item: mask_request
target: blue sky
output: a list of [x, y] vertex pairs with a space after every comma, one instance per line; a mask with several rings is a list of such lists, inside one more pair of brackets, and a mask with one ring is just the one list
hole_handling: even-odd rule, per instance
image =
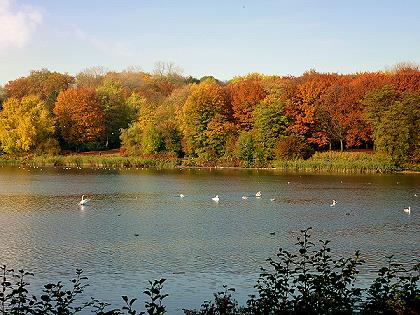
[[352, 72], [381, 70], [403, 61], [420, 63], [420, 0], [397, 1], [393, 0], [336, 1], [330, 0], [280, 0], [276, 1], [226, 0], [201, 1], [185, 0], [162, 1], [158, 0], [0, 0], [0, 84], [28, 74], [30, 70], [45, 68], [53, 71], [66, 72], [73, 75], [88, 67], [99, 66], [118, 71], [131, 66], [139, 67], [145, 71], [151, 71], [157, 61], [172, 62], [182, 68], [184, 75], [200, 76], [211, 75], [224, 80], [251, 72], [285, 75], [299, 75], [310, 68], [323, 72], [348, 73]]

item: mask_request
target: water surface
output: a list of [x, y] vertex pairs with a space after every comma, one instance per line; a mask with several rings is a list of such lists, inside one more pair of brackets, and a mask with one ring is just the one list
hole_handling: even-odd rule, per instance
[[[341, 255], [348, 255], [359, 249], [366, 263], [361, 272], [366, 281], [373, 277], [371, 272], [385, 263], [385, 256], [392, 254], [402, 263], [413, 266], [420, 255], [420, 223], [419, 219], [420, 197], [420, 176], [415, 174], [379, 175], [331, 175], [293, 174], [264, 170], [220, 170], [188, 169], [164, 171], [160, 170], [123, 170], [107, 169], [97, 170], [57, 168], [17, 168], [1, 167], [0, 172], [0, 263], [34, 272], [36, 276], [31, 282], [36, 287], [47, 282], [70, 279], [74, 276], [76, 268], [82, 268], [89, 279], [88, 294], [122, 307], [120, 295], [140, 296], [149, 279], [166, 277], [165, 292], [169, 293], [166, 303], [170, 314], [182, 313], [181, 308], [197, 307], [225, 284], [237, 288], [236, 296], [242, 303], [252, 291], [261, 267], [266, 265], [265, 259], [273, 256], [279, 247], [292, 249], [299, 230], [313, 226], [313, 239], [329, 239], [334, 251]], [[77, 204], [83, 193], [93, 199], [90, 206], [81, 207]], [[220, 197], [219, 204], [210, 199], [217, 193]], [[404, 213], [403, 207], [412, 207], [411, 215]], [[262, 192], [262, 198], [254, 197], [257, 190]], [[338, 202], [334, 207], [329, 206], [334, 198]]]

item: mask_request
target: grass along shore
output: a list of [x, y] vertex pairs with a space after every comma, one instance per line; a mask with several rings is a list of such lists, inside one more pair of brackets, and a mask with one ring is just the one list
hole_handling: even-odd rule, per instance
[[[139, 157], [135, 156], [123, 156], [119, 154], [90, 154], [83, 153], [79, 154], [50, 156], [23, 156], [19, 157], [9, 156], [0, 156], [0, 165], [5, 166], [16, 166], [27, 165], [33, 167], [69, 167], [92, 168], [149, 168], [204, 167], [242, 167], [239, 160], [223, 160], [208, 162], [204, 163], [198, 159], [189, 158], [187, 159], [182, 159], [167, 155], [156, 155]], [[358, 152], [340, 152], [330, 151], [328, 152], [316, 153], [310, 158], [305, 160], [301, 159], [297, 160], [275, 160], [267, 167], [281, 170], [301, 172], [358, 173], [388, 173], [402, 171], [420, 171], [420, 165], [409, 165], [401, 167], [396, 164], [391, 157], [380, 153]]]

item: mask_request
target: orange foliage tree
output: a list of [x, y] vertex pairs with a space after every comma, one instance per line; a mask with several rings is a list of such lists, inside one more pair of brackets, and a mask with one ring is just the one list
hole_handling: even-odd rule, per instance
[[374, 72], [372, 73], [360, 73], [353, 76], [346, 88], [347, 92], [342, 95], [342, 99], [340, 101], [342, 108], [348, 108], [342, 114], [346, 130], [347, 130], [345, 137], [346, 145], [348, 148], [357, 147], [365, 143], [366, 145], [372, 142], [372, 126], [366, 118], [364, 107], [361, 102], [365, 95], [371, 91], [380, 88], [388, 83], [389, 77], [385, 74], [381, 72]]
[[395, 71], [391, 74], [390, 83], [395, 86], [396, 90], [400, 92], [408, 91], [411, 92], [420, 93], [420, 73], [419, 66], [413, 65], [400, 64], [396, 66]]
[[338, 76], [334, 74], [320, 74], [312, 71], [304, 74], [301, 78], [290, 81], [286, 89], [286, 107], [285, 109], [286, 115], [290, 122], [288, 129], [290, 133], [304, 136], [308, 142], [316, 145], [320, 147], [326, 146], [329, 142], [328, 135], [324, 130], [320, 129], [319, 118], [317, 115], [317, 108], [320, 99], [327, 91], [329, 87], [337, 81]]
[[262, 84], [262, 77], [257, 74], [253, 74], [246, 77], [234, 79], [227, 87], [230, 97], [233, 114], [236, 123], [239, 129], [247, 131], [252, 129], [253, 123], [253, 113], [258, 103], [265, 98], [266, 92]]
[[95, 90], [84, 88], [74, 88], [63, 91], [59, 94], [55, 105], [54, 110], [61, 133], [61, 135], [70, 147], [74, 147], [80, 149], [98, 148], [100, 142], [104, 140], [105, 132], [105, 117]]
[[63, 74], [56, 72], [51, 72], [47, 69], [43, 69], [38, 71], [31, 71], [29, 76], [10, 81], [5, 86], [6, 94], [8, 98], [14, 97], [19, 99], [31, 95], [37, 95], [41, 100], [45, 101], [49, 109], [51, 110], [60, 91], [67, 89], [74, 81], [74, 77], [67, 74]]

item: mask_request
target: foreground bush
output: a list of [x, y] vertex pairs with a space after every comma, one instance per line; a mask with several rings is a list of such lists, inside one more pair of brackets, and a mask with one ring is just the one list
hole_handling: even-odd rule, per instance
[[[261, 268], [261, 274], [255, 286], [258, 293], [250, 296], [245, 306], [238, 306], [238, 302], [232, 296], [234, 289], [223, 286], [224, 290], [214, 294], [214, 300], [205, 301], [198, 310], [183, 309], [186, 315], [274, 314], [420, 314], [420, 291], [417, 284], [419, 280], [420, 263], [411, 269], [406, 269], [401, 265], [394, 262], [392, 256], [388, 257], [387, 266], [380, 268], [376, 278], [367, 290], [357, 287], [358, 268], [364, 263], [357, 250], [352, 257], [334, 258], [328, 241], [320, 241], [316, 244], [311, 242], [310, 228], [301, 231], [301, 235], [297, 238], [296, 251], [292, 252], [280, 248], [275, 258], [268, 258], [268, 267]], [[0, 270], [1, 274], [0, 291], [0, 314], [10, 315], [21, 314], [74, 314], [89, 311], [94, 314], [105, 315], [128, 314], [133, 315], [146, 313], [137, 311], [134, 305], [137, 299], [130, 299], [126, 296], [122, 296], [124, 307], [110, 309], [110, 304], [92, 298], [88, 301], [80, 301], [80, 296], [87, 284], [82, 283], [88, 278], [82, 276], [82, 271], [78, 269], [71, 288], [66, 289], [61, 282], [45, 285], [40, 297], [29, 295], [27, 278], [33, 275], [22, 270], [16, 272], [3, 266]], [[149, 298], [144, 307], [147, 314], [165, 314], [166, 309], [162, 302], [167, 295], [162, 293], [164, 279], [149, 281], [149, 287], [144, 292]]]

